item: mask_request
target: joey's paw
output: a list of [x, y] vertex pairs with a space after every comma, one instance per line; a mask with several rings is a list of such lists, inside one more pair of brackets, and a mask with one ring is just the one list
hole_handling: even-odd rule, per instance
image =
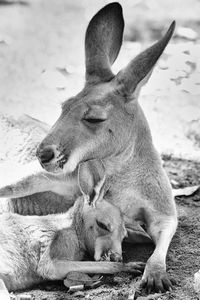
[[135, 275], [141, 275], [144, 269], [145, 265], [145, 263], [141, 262], [130, 262], [125, 264], [125, 268], [126, 272], [130, 272], [134, 274]]
[[103, 261], [107, 261], [118, 262], [122, 262], [122, 257], [119, 253], [111, 251], [110, 249], [106, 254], [105, 252], [103, 256], [101, 256], [100, 260]]
[[96, 258], [96, 261], [110, 261], [110, 256], [106, 253], [102, 255], [98, 260]]
[[156, 264], [152, 264], [149, 262], [147, 262], [140, 286], [143, 288], [146, 288], [147, 292], [147, 293], [151, 293], [152, 291], [159, 292], [171, 291], [172, 289], [172, 284], [165, 269], [165, 265]]
[[115, 262], [122, 262], [123, 261], [122, 257], [123, 256], [119, 254], [119, 253], [111, 251], [110, 252], [109, 250], [108, 255], [110, 259], [110, 261]]

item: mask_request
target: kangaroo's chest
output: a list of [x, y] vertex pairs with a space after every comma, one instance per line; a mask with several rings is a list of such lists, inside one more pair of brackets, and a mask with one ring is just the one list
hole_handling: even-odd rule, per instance
[[150, 209], [150, 203], [147, 203], [146, 199], [142, 196], [140, 192], [131, 188], [118, 189], [117, 186], [113, 186], [115, 187], [111, 187], [106, 197], [108, 201], [119, 207], [123, 214], [124, 214], [129, 218], [132, 220], [137, 220], [135, 221], [142, 220], [143, 216], [141, 212], [145, 209]]

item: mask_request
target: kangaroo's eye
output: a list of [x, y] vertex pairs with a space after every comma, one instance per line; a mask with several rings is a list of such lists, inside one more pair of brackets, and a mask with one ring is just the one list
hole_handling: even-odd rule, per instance
[[96, 221], [96, 222], [99, 228], [104, 229], [102, 230], [110, 231], [108, 227], [103, 223], [97, 220]]
[[91, 124], [96, 124], [101, 123], [105, 121], [105, 119], [95, 118], [84, 118], [83, 120]]

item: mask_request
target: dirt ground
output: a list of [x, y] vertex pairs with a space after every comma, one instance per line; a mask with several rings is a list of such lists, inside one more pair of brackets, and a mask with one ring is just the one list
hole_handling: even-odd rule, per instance
[[[18, 117], [25, 113], [51, 125], [55, 122], [60, 112], [59, 106], [62, 101], [78, 92], [83, 85], [84, 63], [84, 34], [88, 21], [96, 11], [110, 1], [90, 0], [79, 1], [63, 0], [36, 0], [32, 1], [0, 1], [0, 63], [1, 67], [0, 78], [0, 162], [15, 162], [24, 163], [33, 159], [37, 144], [45, 134], [48, 126], [42, 123], [38, 123], [39, 129], [24, 117], [18, 121]], [[126, 23], [124, 44], [120, 56], [113, 68], [115, 72], [148, 44], [160, 37], [163, 31], [173, 19], [177, 19], [177, 30], [175, 36], [156, 67], [153, 75], [149, 82], [142, 92], [140, 102], [149, 121], [156, 147], [162, 154], [165, 168], [171, 180], [175, 180], [178, 188], [200, 184], [200, 28], [199, 16], [200, 6], [200, 1], [196, 0], [186, 1], [125, 0], [120, 2], [124, 9]], [[168, 300], [193, 300], [198, 299], [193, 287], [193, 276], [200, 268], [200, 191], [189, 197], [181, 197], [176, 200], [179, 216], [179, 227], [170, 247], [167, 260], [168, 272], [175, 281], [173, 292], [157, 296], [157, 299]], [[130, 275], [120, 274], [114, 277], [109, 276], [105, 278], [105, 284], [96, 289], [86, 291], [71, 295], [67, 292], [62, 282], [56, 283], [48, 282], [26, 292], [32, 294], [36, 300], [87, 299], [99, 299], [110, 300], [130, 298], [138, 284], [140, 278], [134, 278]], [[141, 260], [146, 261], [153, 249], [148, 245], [136, 246], [124, 245], [124, 259], [128, 261]], [[192, 32], [181, 37], [180, 28], [190, 28]], [[137, 292], [134, 299], [146, 294]]]

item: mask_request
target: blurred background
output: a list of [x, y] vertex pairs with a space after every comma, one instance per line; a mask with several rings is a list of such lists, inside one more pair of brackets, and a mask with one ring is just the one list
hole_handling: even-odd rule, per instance
[[[22, 151], [32, 137], [33, 131], [29, 131], [26, 136], [22, 138], [18, 120], [22, 115], [26, 114], [50, 125], [54, 123], [60, 114], [60, 103], [80, 91], [84, 83], [84, 36], [87, 25], [92, 16], [101, 8], [111, 1], [97, 0], [84, 0], [80, 1], [70, 0], [32, 0], [12, 1], [0, 0], [0, 64], [1, 68], [0, 77], [0, 138], [1, 148], [0, 161], [6, 160], [15, 154], [14, 148]], [[175, 18], [177, 24], [175, 34], [158, 63], [149, 82], [143, 89], [139, 100], [149, 121], [156, 147], [164, 155], [200, 160], [200, 13], [200, 0], [123, 0], [119, 1], [123, 7], [125, 22], [125, 29], [124, 42], [119, 57], [113, 67], [114, 73], [127, 64], [134, 56], [161, 37]], [[26, 120], [23, 119], [23, 127], [27, 126]]]

